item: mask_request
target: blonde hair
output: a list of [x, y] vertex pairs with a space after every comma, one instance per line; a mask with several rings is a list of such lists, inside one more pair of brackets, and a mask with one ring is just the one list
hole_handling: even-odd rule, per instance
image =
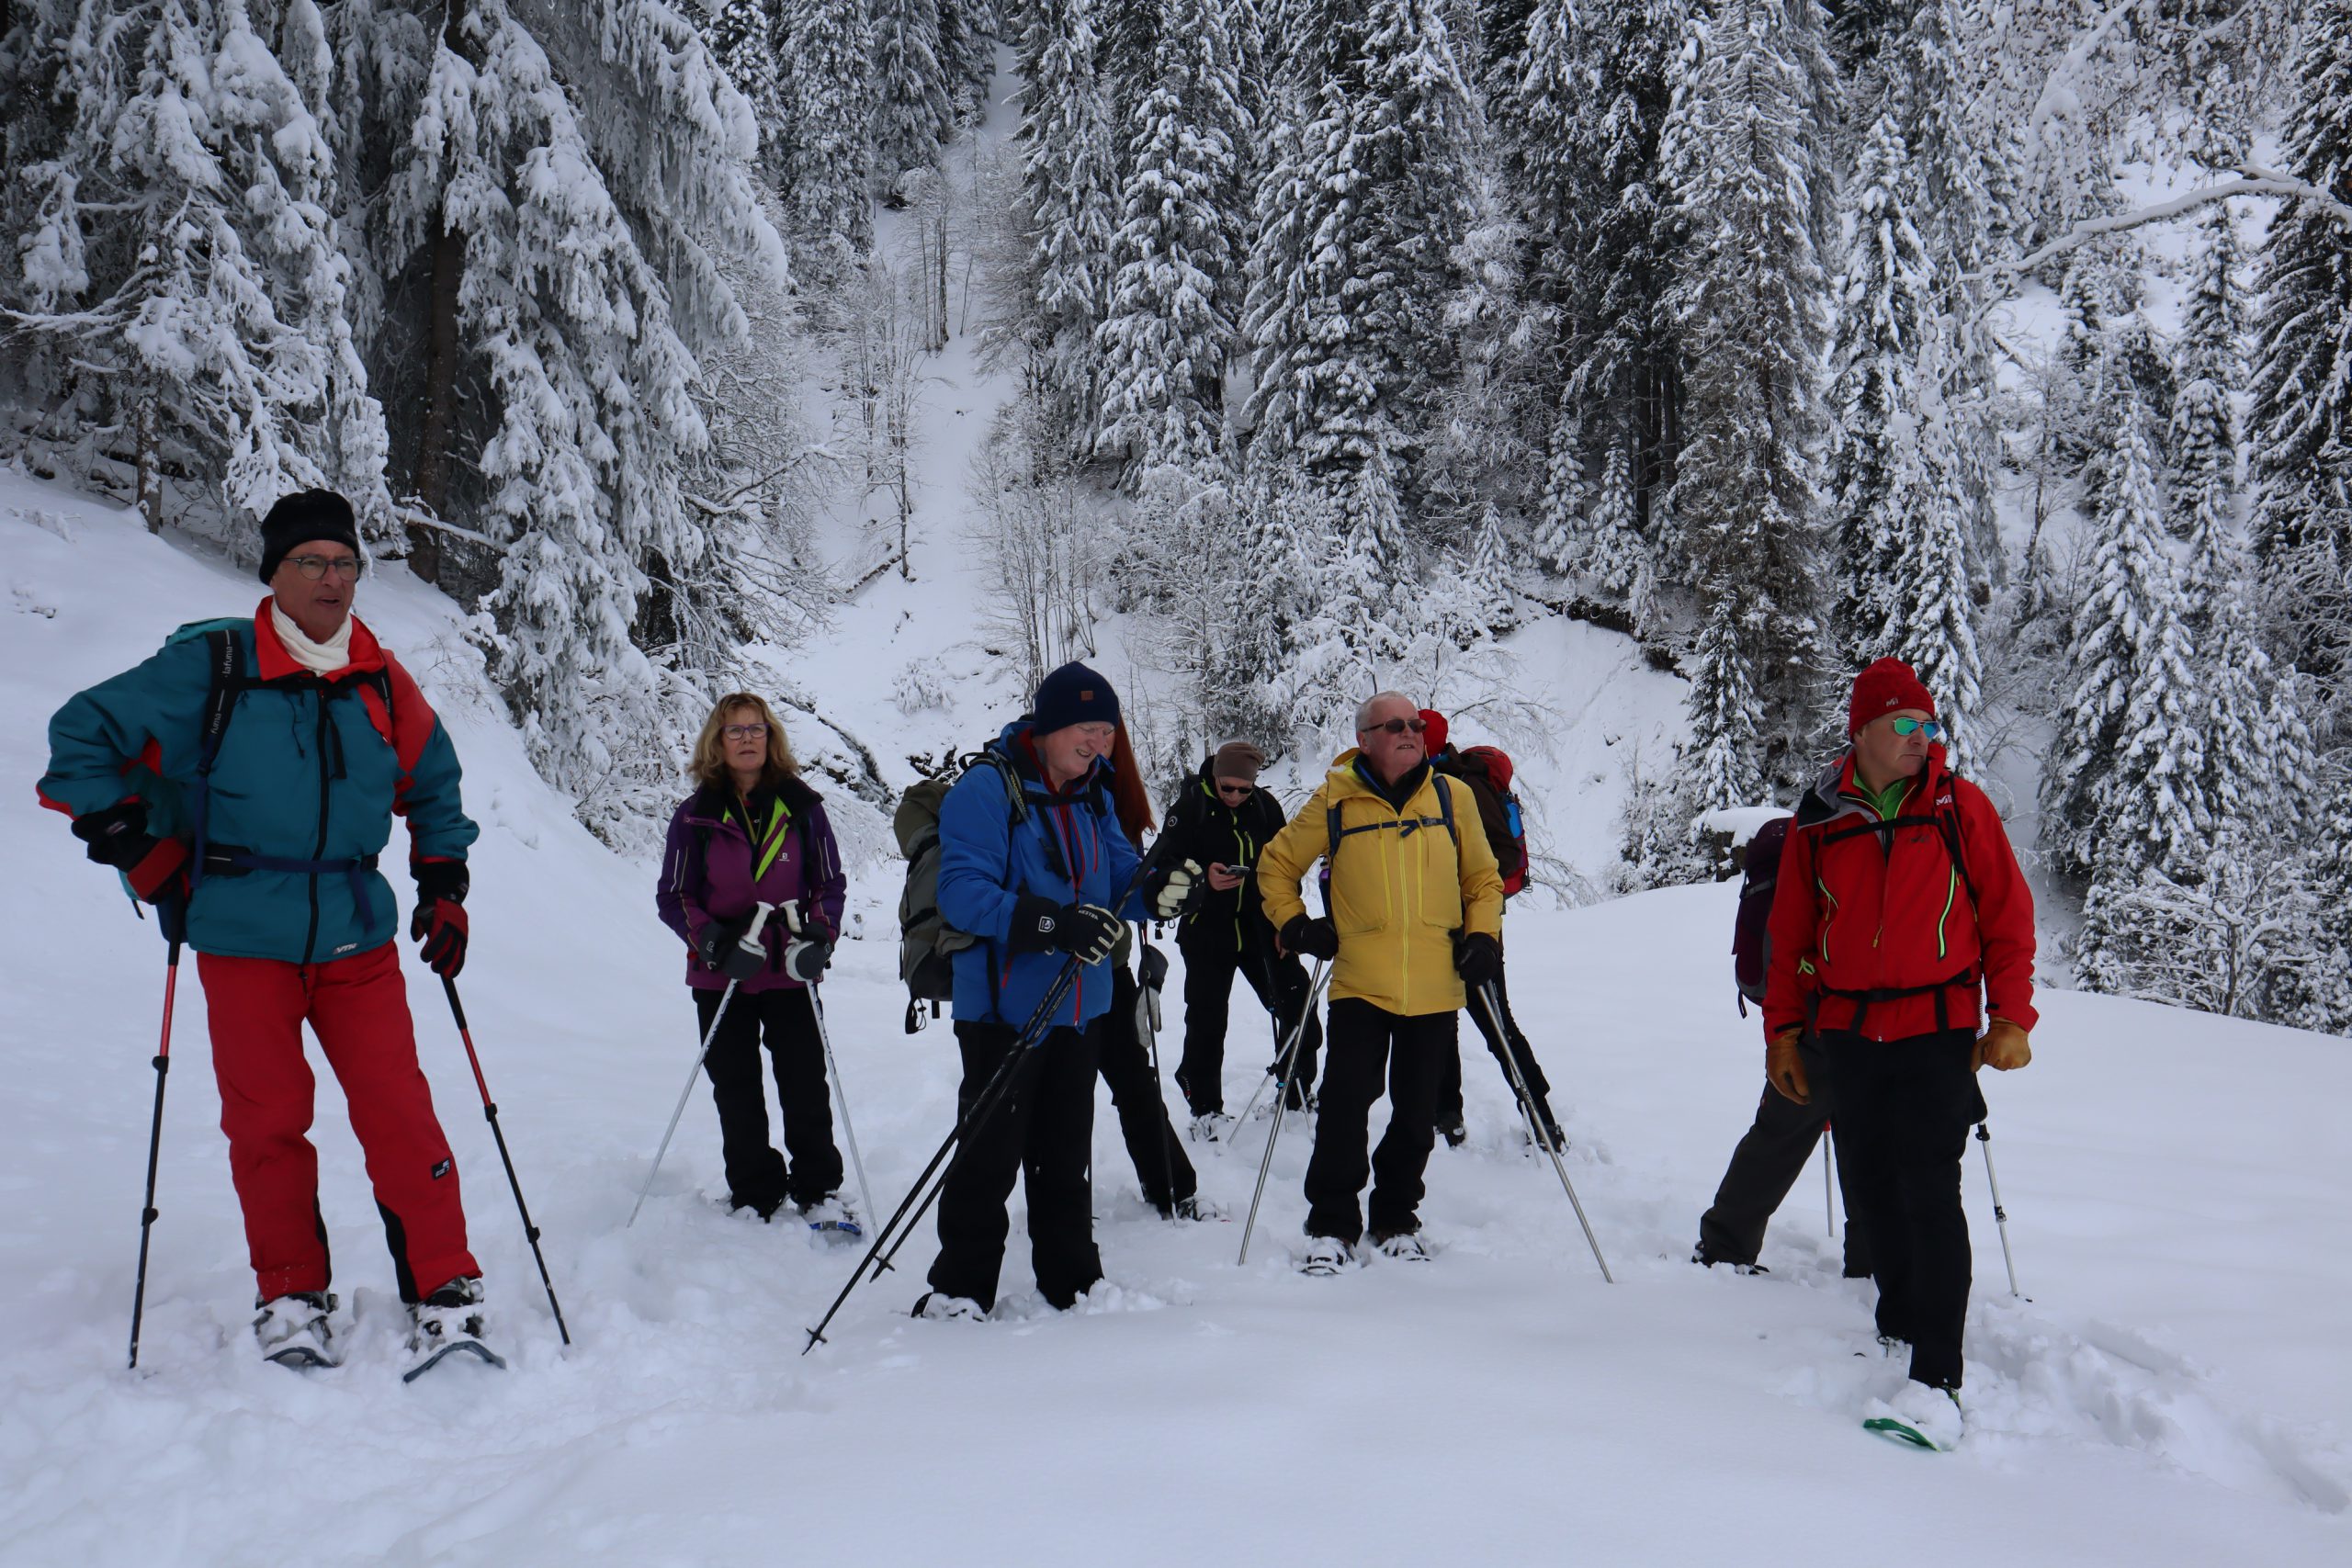
[[760, 783], [772, 788], [786, 778], [797, 778], [800, 770], [780, 722], [762, 696], [740, 691], [720, 697], [714, 705], [695, 745], [688, 766], [689, 777], [699, 785], [729, 783], [732, 775], [725, 756], [722, 732], [730, 714], [744, 709], [753, 710], [767, 726], [766, 754]]

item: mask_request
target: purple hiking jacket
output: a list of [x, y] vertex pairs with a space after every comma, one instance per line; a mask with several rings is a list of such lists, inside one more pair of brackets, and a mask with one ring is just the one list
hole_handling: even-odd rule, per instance
[[[726, 977], [706, 965], [693, 949], [710, 922], [747, 920], [759, 901], [776, 905], [803, 900], [803, 924], [830, 940], [839, 933], [846, 887], [835, 839], [818, 793], [797, 778], [787, 779], [773, 795], [763, 790], [754, 794], [750, 819], [765, 825], [778, 801], [789, 814], [781, 845], [763, 876], [753, 878], [758, 855], [741, 804], [728, 784], [705, 786], [678, 807], [670, 823], [657, 896], [659, 915], [689, 946], [686, 983], [694, 989], [723, 990]], [[780, 967], [790, 931], [779, 911], [763, 931], [770, 966], [741, 986], [746, 993], [802, 987]]]

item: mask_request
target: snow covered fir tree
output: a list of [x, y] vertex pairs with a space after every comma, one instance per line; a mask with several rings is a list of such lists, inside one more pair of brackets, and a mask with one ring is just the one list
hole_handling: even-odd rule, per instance
[[[803, 649], [859, 597], [978, 561], [968, 613], [1044, 661], [1119, 647], [1157, 689], [1139, 743], [1159, 783], [1242, 728], [1306, 778], [1368, 689], [1401, 684], [1538, 756], [1574, 694], [1529, 682], [1527, 653], [1566, 624], [1628, 639], [1633, 668], [1678, 682], [1667, 731], [1612, 759], [1599, 836], [1570, 830], [1568, 797], [1529, 801], [1538, 842], [1606, 841], [1554, 857], [1555, 887], [1577, 898], [1724, 872], [1706, 812], [1790, 799], [1837, 750], [1845, 671], [1899, 656], [1939, 694], [1953, 764], [1994, 790], [2055, 896], [2064, 965], [2085, 986], [2352, 1031], [2352, 942], [2339, 907], [2352, 650], [2352, 22], [2343, 3], [2109, 8], [1934, 0], [594, 0], [576, 13], [526, 0], [15, 0], [0, 9], [0, 443], [7, 461], [136, 505], [151, 527], [246, 558], [272, 498], [316, 483], [353, 497], [369, 549], [454, 598], [541, 772], [611, 843], [643, 844], [700, 703]], [[2160, 956], [2229, 906], [2267, 931], [2260, 975], [2220, 1001]], [[838, 782], [884, 807], [896, 765], [816, 692], [794, 686]], [[896, 683], [908, 704], [944, 704], [955, 676], [910, 668]]]

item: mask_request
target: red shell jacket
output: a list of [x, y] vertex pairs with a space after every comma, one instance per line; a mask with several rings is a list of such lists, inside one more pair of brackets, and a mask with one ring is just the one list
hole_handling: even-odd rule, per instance
[[1988, 1012], [2030, 1030], [2038, 1020], [2030, 997], [2035, 940], [2032, 897], [1997, 814], [1981, 790], [1950, 772], [1942, 747], [1934, 747], [1890, 829], [1871, 830], [1880, 818], [1855, 780], [1850, 751], [1807, 792], [1786, 841], [1770, 919], [1763, 1023], [1767, 1038], [1795, 1023], [1886, 1042], [1983, 1023]]

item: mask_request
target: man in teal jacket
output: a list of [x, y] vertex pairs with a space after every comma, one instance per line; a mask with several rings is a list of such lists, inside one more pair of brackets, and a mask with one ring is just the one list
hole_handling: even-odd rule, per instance
[[318, 490], [281, 499], [264, 521], [261, 578], [272, 590], [251, 618], [184, 626], [143, 663], [74, 696], [52, 717], [41, 802], [69, 814], [93, 861], [111, 867], [198, 951], [228, 1144], [262, 1310], [254, 1326], [266, 1356], [292, 1364], [333, 1364], [330, 1267], [311, 1143], [313, 1085], [300, 1034], [308, 1021], [344, 1089], [420, 1344], [480, 1337], [480, 1269], [468, 1248], [458, 1173], [420, 1068], [395, 942], [395, 900], [377, 864], [395, 813], [408, 817], [417, 902], [411, 930], [435, 972], [454, 976], [466, 954], [466, 852], [479, 831], [460, 807], [458, 762], [447, 735], [410, 675], [350, 612], [361, 565], [354, 512], [342, 496]]

